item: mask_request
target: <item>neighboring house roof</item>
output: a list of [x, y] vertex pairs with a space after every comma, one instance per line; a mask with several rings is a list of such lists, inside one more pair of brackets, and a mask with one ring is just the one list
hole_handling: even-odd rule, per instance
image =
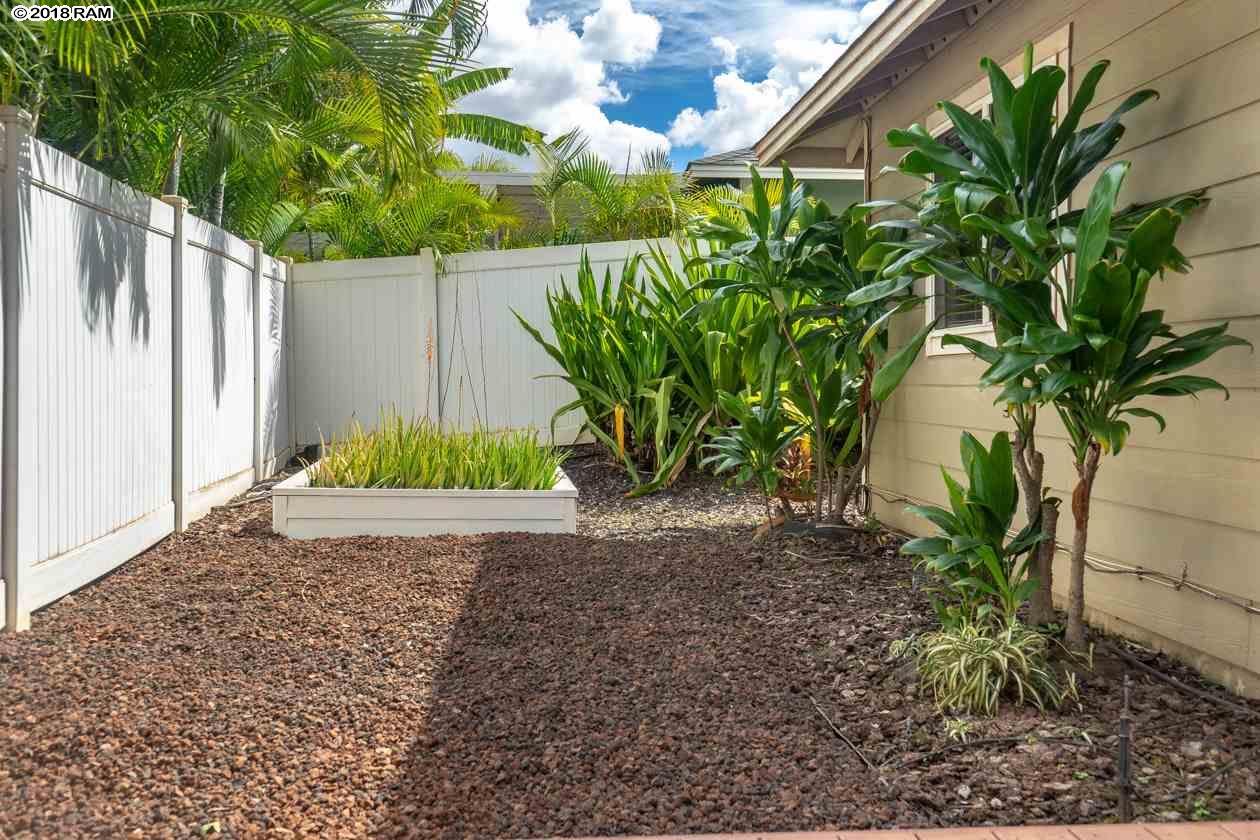
[[826, 129], [837, 129], [837, 134], [848, 139], [843, 144], [848, 151], [848, 160], [853, 161], [863, 139], [858, 129], [861, 116], [877, 101], [936, 56], [954, 39], [971, 28], [1003, 0], [893, 0], [892, 5], [876, 18], [787, 113], [777, 121], [756, 145], [756, 153], [761, 160], [777, 159], [803, 139]]
[[[711, 155], [690, 161], [685, 170], [697, 179], [723, 179], [747, 177], [750, 166], [759, 164], [756, 152], [753, 148], [740, 148]], [[862, 180], [863, 169], [823, 167], [806, 167], [792, 165], [792, 172], [796, 178], [804, 180]], [[764, 177], [780, 177], [781, 167], [758, 165], [758, 173]]]

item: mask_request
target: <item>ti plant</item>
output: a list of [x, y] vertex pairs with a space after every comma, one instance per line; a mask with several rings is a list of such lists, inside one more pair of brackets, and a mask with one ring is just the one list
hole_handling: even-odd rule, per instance
[[[1066, 78], [1063, 69], [1049, 65], [1034, 70], [1031, 44], [1025, 51], [1022, 83], [1018, 88], [993, 59], [981, 60], [994, 97], [990, 118], [976, 116], [952, 102], [940, 103], [966, 150], [961, 154], [935, 139], [920, 125], [889, 133], [890, 145], [909, 149], [895, 168], [928, 184], [914, 202], [872, 202], [872, 209], [913, 210], [912, 218], [887, 220], [875, 225], [910, 230], [906, 240], [886, 247], [897, 255], [885, 259], [887, 275], [907, 272], [938, 276], [983, 300], [991, 309], [999, 350], [963, 336], [947, 336], [943, 343], [961, 345], [991, 365], [980, 384], [1003, 386], [998, 398], [1015, 424], [1014, 461], [1028, 519], [1040, 516], [1047, 537], [1038, 551], [1035, 575], [1044, 583], [1031, 602], [1031, 621], [1040, 625], [1055, 621], [1050, 592], [1059, 500], [1048, 496], [1044, 481], [1044, 459], [1036, 433], [1038, 409], [1068, 385], [1037, 353], [1011, 354], [1003, 351], [1013, 346], [1053, 350], [1064, 345], [1051, 301], [1052, 288], [1065, 310], [1064, 283], [1068, 257], [1075, 249], [1079, 231], [1087, 222], [1086, 211], [1063, 212], [1062, 204], [1113, 151], [1125, 131], [1121, 118], [1158, 95], [1150, 89], [1128, 95], [1103, 121], [1081, 128], [1081, 122], [1109, 65], [1098, 61], [1083, 77], [1060, 120], [1057, 103]], [[1129, 209], [1110, 217], [1110, 243], [1122, 245], [1151, 212], [1165, 207], [1180, 215], [1200, 203], [1197, 196], [1178, 196], [1163, 202]], [[1169, 250], [1167, 264], [1178, 269], [1185, 264], [1175, 250]], [[1034, 324], [1025, 344], [1025, 326]]]
[[735, 422], [704, 447], [711, 452], [701, 463], [712, 466], [717, 473], [733, 472], [735, 482], [742, 484], [755, 479], [764, 497], [768, 523], [774, 519], [770, 501], [777, 493], [780, 478], [779, 463], [803, 430], [784, 411], [781, 398], [775, 389], [763, 389], [759, 403], [754, 404], [743, 395], [724, 392], [719, 397], [723, 412]]
[[1033, 550], [1043, 538], [1038, 519], [1032, 520], [1014, 539], [1007, 540], [1018, 504], [1011, 443], [1006, 432], [997, 432], [988, 450], [970, 433], [963, 432], [960, 445], [962, 462], [969, 484], [964, 488], [943, 466], [941, 472], [948, 491], [951, 510], [933, 506], [914, 506], [907, 509], [931, 521], [941, 530], [938, 536], [916, 539], [906, 543], [900, 552], [918, 558], [918, 564], [939, 579], [946, 599], [935, 604], [944, 628], [953, 629], [969, 622], [984, 622], [997, 617], [1003, 625], [1015, 622], [1017, 611], [1037, 587], [1037, 579], [1027, 574]]
[[[853, 294], [877, 280], [875, 271], [858, 268], [858, 260], [883, 233], [871, 230], [861, 218], [867, 211], [859, 208], [837, 217], [824, 202], [811, 201], [785, 164], [778, 203], [772, 203], [767, 186], [755, 169], [751, 169], [751, 201], [730, 206], [741, 218], [713, 215], [694, 227], [695, 234], [714, 243], [714, 251], [693, 261], [709, 266], [713, 274], [699, 285], [713, 293], [706, 306], [712, 306], [732, 296], [749, 296], [764, 301], [773, 320], [772, 342], [785, 342], [795, 367], [794, 380], [798, 406], [809, 414], [809, 430], [816, 452], [832, 452], [828, 437], [845, 388], [843, 380], [835, 380], [834, 406], [823, 405], [832, 369], [845, 365], [851, 382], [860, 382], [858, 414], [867, 424], [859, 458], [843, 478], [834, 510], [840, 516], [856, 488], [870, 454], [879, 404], [886, 400], [904, 377], [927, 336], [926, 328], [907, 345], [884, 359], [890, 316], [919, 302], [899, 280], [881, 287], [892, 290], [867, 300]], [[828, 474], [820, 469], [815, 490], [815, 517], [823, 516]], [[839, 448], [846, 458], [852, 444]]]
[[[981, 269], [969, 262], [926, 256], [929, 268], [986, 303], [997, 316], [1001, 327], [996, 348], [956, 337], [989, 365], [980, 383], [1003, 388], [998, 401], [1021, 406], [1053, 406], [1068, 431], [1078, 479], [1071, 501], [1075, 529], [1071, 556], [1067, 640], [1074, 648], [1084, 646], [1084, 575], [1091, 494], [1102, 451], [1118, 454], [1131, 432], [1126, 416], [1153, 419], [1163, 430], [1164, 418], [1141, 403], [1154, 396], [1191, 396], [1206, 390], [1228, 391], [1215, 379], [1178, 373], [1202, 362], [1224, 348], [1248, 343], [1226, 334], [1226, 323], [1178, 336], [1164, 319], [1163, 310], [1144, 310], [1150, 282], [1170, 269], [1183, 273], [1189, 265], [1173, 244], [1184, 213], [1202, 202], [1192, 196], [1135, 212], [1115, 214], [1115, 204], [1130, 164], [1121, 161], [1108, 167], [1095, 184], [1086, 206], [1070, 226], [1004, 226], [1001, 235], [1016, 262], [1035, 267], [1041, 282], [1008, 284], [995, 280], [987, 262]], [[1037, 264], [1047, 252], [1056, 266], [1073, 253], [1074, 271], [1052, 271]], [[967, 224], [982, 225], [981, 219], [968, 216]]]

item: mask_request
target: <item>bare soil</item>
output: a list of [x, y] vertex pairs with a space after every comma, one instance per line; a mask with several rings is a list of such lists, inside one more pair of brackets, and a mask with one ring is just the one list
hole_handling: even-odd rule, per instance
[[[566, 467], [581, 490], [579, 535], [286, 540], [271, 534], [268, 501], [218, 511], [108, 577], [36, 615], [32, 632], [0, 638], [0, 837], [515, 837], [1106, 821], [1116, 813], [1115, 758], [1123, 663], [1104, 659], [1082, 687], [1081, 706], [1049, 714], [1009, 706], [998, 718], [971, 720], [970, 746], [947, 740], [941, 715], [918, 693], [913, 669], [887, 658], [890, 642], [932, 627], [929, 605], [891, 537], [855, 532], [846, 541], [752, 537], [762, 511], [758, 498], [697, 475], [665, 494], [627, 501], [625, 480], [599, 457], [585, 456]], [[1260, 704], [1250, 703], [1251, 718], [1132, 671], [1138, 818], [1260, 818]], [[1140, 659], [1222, 699], [1230, 696], [1162, 657], [1137, 650]], [[853, 747], [827, 724], [815, 702]]]

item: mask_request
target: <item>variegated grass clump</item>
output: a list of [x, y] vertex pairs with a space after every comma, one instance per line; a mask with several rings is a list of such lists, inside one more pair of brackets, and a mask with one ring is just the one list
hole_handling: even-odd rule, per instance
[[1042, 710], [1060, 707], [1064, 701], [1079, 699], [1074, 672], [1061, 677], [1050, 662], [1050, 639], [1043, 633], [1015, 622], [997, 624], [983, 622], [963, 621], [959, 625], [918, 637], [913, 644], [918, 672], [940, 711], [995, 715], [1002, 697], [1012, 697], [1021, 703], [1029, 703]]
[[535, 431], [495, 431], [478, 428], [470, 432], [451, 431], [426, 419], [405, 420], [395, 412], [383, 413], [377, 429], [367, 433], [356, 421], [344, 436], [324, 443], [322, 459], [306, 467], [310, 486], [401, 489], [462, 489], [549, 490], [555, 485], [559, 468], [568, 454], [549, 445], [541, 445]]

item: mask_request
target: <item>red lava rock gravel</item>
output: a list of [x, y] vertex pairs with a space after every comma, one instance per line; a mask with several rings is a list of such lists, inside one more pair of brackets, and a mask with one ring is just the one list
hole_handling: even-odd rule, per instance
[[[1010, 738], [927, 756], [947, 745], [941, 721], [904, 665], [886, 660], [889, 641], [929, 628], [930, 612], [894, 542], [859, 533], [850, 544], [751, 539], [760, 506], [755, 498], [700, 477], [652, 500], [623, 500], [624, 481], [595, 457], [569, 465], [583, 495], [579, 535], [289, 541], [271, 535], [268, 502], [218, 511], [97, 583], [36, 615], [32, 633], [0, 638], [0, 837], [512, 837], [1100, 821], [1114, 813], [1114, 736], [1120, 696], [1115, 667], [1085, 682], [1082, 708], [1044, 716], [1023, 709], [973, 723], [972, 738]], [[1135, 674], [1135, 768], [1139, 797], [1174, 801], [1138, 806], [1142, 819], [1260, 818], [1256, 765], [1260, 725], [1221, 707]], [[812, 697], [878, 771], [872, 771], [821, 720]], [[1159, 669], [1202, 687], [1185, 669], [1140, 653]], [[1073, 741], [1015, 739], [1029, 732]]]

